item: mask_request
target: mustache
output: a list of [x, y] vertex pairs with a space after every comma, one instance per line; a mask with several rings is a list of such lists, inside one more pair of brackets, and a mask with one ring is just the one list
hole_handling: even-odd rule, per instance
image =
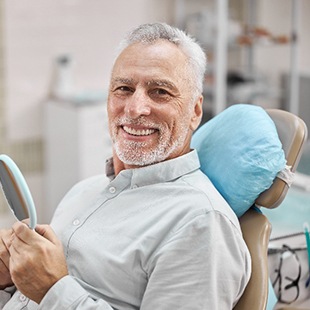
[[162, 125], [153, 121], [151, 121], [143, 116], [140, 117], [136, 119], [134, 119], [127, 117], [121, 117], [115, 120], [115, 124], [119, 126], [126, 124], [127, 125], [131, 125], [142, 126], [151, 128], [158, 129], [162, 128]]

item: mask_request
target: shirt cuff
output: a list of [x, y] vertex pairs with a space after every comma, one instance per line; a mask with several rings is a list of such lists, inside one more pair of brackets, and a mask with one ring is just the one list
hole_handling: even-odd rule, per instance
[[89, 294], [77, 283], [74, 278], [68, 275], [62, 278], [52, 286], [44, 297], [39, 305], [39, 309], [45, 309], [54, 310], [63, 309], [67, 309], [71, 307], [81, 299]]

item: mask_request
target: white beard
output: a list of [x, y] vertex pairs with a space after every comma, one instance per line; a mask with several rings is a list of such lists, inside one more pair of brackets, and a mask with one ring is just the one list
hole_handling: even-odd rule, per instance
[[143, 125], [149, 128], [158, 128], [159, 139], [158, 144], [154, 147], [148, 147], [146, 142], [140, 142], [124, 140], [119, 140], [117, 133], [117, 126], [113, 127], [115, 128], [112, 134], [112, 139], [114, 143], [114, 147], [116, 154], [120, 160], [124, 163], [129, 165], [140, 166], [144, 166], [149, 165], [166, 160], [169, 156], [175, 152], [178, 148], [183, 146], [189, 130], [184, 121], [180, 124], [180, 133], [175, 140], [171, 141], [170, 132], [168, 132], [166, 127], [161, 124], [155, 124], [148, 121], [142, 117], [138, 120], [122, 119], [118, 120], [117, 123], [136, 124]]

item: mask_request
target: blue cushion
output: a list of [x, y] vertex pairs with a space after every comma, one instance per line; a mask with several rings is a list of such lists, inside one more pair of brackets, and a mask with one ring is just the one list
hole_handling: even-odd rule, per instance
[[229, 204], [238, 217], [244, 214], [254, 203], [259, 194], [270, 187], [278, 172], [284, 168], [286, 163], [284, 152], [276, 130], [275, 124], [263, 108], [257, 106], [245, 104], [236, 104], [228, 108], [213, 118], [198, 129], [194, 134], [192, 140], [191, 147], [197, 149], [201, 165], [201, 169], [210, 179], [221, 194]]

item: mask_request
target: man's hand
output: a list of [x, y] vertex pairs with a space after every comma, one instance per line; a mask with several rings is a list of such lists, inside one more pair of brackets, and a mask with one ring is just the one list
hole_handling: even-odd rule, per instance
[[0, 232], [0, 289], [4, 289], [5, 288], [13, 285], [13, 284], [9, 270], [9, 264], [10, 256], [9, 251], [5, 243], [9, 243], [14, 230], [10, 229], [1, 229]]
[[19, 291], [26, 296], [39, 304], [49, 289], [59, 280], [68, 274], [68, 272], [62, 245], [49, 225], [37, 225], [36, 232], [32, 230], [24, 223], [18, 222], [13, 225], [13, 234], [10, 243], [5, 243], [10, 253], [9, 267], [12, 280]]

